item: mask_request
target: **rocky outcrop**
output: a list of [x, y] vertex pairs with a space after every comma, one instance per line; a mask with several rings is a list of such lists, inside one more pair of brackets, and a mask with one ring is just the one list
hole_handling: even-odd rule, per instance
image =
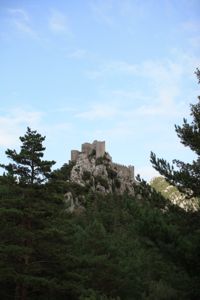
[[91, 155], [88, 155], [84, 153], [80, 153], [73, 168], [71, 172], [71, 181], [79, 184], [82, 186], [86, 186], [92, 191], [100, 192], [105, 194], [112, 193], [117, 193], [122, 194], [125, 192], [132, 195], [134, 194], [134, 189], [133, 187], [134, 179], [132, 176], [131, 171], [129, 167], [122, 166], [113, 164], [111, 158], [109, 154], [105, 153], [103, 157], [95, 158], [95, 154]]
[[67, 205], [68, 203], [69, 208], [68, 210], [72, 212], [77, 208], [85, 205], [81, 205], [85, 200], [79, 197], [84, 197], [83, 194], [87, 191], [86, 193], [95, 192], [101, 193], [105, 195], [112, 193], [122, 194], [126, 192], [131, 195], [134, 195], [134, 166], [125, 166], [118, 164], [112, 162], [112, 158], [105, 150], [105, 142], [94, 141], [92, 144], [88, 143], [84, 143], [82, 146], [82, 151], [74, 150], [71, 151], [71, 163], [73, 163], [73, 166], [71, 170], [69, 182], [77, 185], [82, 188], [83, 193], [78, 193], [78, 195], [74, 195], [70, 192], [66, 193], [65, 198]]
[[200, 205], [200, 200], [196, 198], [192, 198], [188, 199], [185, 195], [179, 192], [177, 188], [169, 184], [164, 178], [160, 176], [161, 177], [156, 177], [151, 180], [150, 185], [157, 191], [161, 193], [164, 197], [168, 199], [174, 204], [179, 206], [185, 210], [188, 211], [195, 211], [199, 209]]

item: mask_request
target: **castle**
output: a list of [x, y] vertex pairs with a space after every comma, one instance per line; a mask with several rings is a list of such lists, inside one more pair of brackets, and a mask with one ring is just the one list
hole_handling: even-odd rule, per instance
[[134, 166], [127, 166], [129, 167], [120, 164], [114, 163], [112, 162], [112, 158], [105, 150], [105, 141], [98, 141], [96, 140], [92, 142], [94, 143], [83, 143], [81, 149], [81, 151], [75, 150], [71, 150], [71, 161], [76, 163], [80, 155], [83, 155], [84, 153], [85, 157], [87, 157], [93, 153], [94, 153], [96, 159], [100, 158], [101, 157], [105, 157], [105, 154], [110, 161], [113, 167], [116, 171], [120, 175], [126, 179], [129, 180], [133, 180], [134, 182]]
[[81, 152], [77, 150], [71, 150], [71, 161], [77, 161], [79, 155], [82, 153], [86, 154], [86, 156], [90, 155], [93, 151], [94, 149], [95, 151], [95, 153], [96, 159], [105, 155], [105, 141], [99, 141], [95, 140], [92, 144], [90, 143], [86, 143], [82, 144], [82, 148], [81, 146], [82, 151]]

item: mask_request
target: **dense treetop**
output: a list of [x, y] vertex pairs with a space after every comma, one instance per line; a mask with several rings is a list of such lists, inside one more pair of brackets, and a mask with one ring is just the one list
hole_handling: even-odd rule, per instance
[[[72, 164], [65, 164], [59, 169], [51, 172], [51, 168], [55, 162], [42, 160], [45, 148], [43, 144], [45, 137], [28, 127], [25, 135], [19, 138], [22, 144], [19, 153], [15, 150], [7, 149], [6, 154], [13, 162], [7, 165], [1, 165], [6, 171], [4, 175], [0, 177], [0, 299], [31, 300], [167, 300], [199, 300], [200, 290], [200, 211], [185, 210], [174, 204], [142, 180], [135, 185], [135, 195], [130, 196], [126, 192], [122, 195], [115, 193], [106, 196], [100, 193], [90, 191], [69, 181]], [[177, 161], [173, 163], [180, 169], [176, 170], [164, 160], [156, 158], [154, 153], [151, 157], [152, 163], [168, 181], [173, 183], [183, 190], [192, 191], [193, 195], [199, 195], [199, 146], [198, 142], [200, 126], [200, 104], [192, 105], [193, 124], [188, 124], [186, 119], [182, 127], [175, 127], [178, 135], [183, 143], [197, 153], [197, 160], [191, 164], [187, 164]], [[69, 213], [64, 194], [69, 191], [76, 197], [81, 196], [84, 200], [84, 210]]]
[[9, 163], [8, 165], [0, 165], [1, 167], [5, 168], [10, 176], [15, 177], [22, 183], [22, 182], [27, 184], [40, 183], [44, 182], [49, 176], [51, 172], [51, 168], [55, 163], [55, 161], [50, 161], [42, 160], [44, 153], [45, 148], [42, 144], [46, 137], [42, 137], [37, 131], [32, 130], [28, 127], [25, 135], [19, 138], [22, 143], [20, 152], [18, 154], [15, 150], [7, 149], [6, 153], [7, 157], [13, 160], [13, 163]]
[[[151, 161], [154, 167], [159, 173], [165, 177], [168, 182], [176, 186], [180, 190], [186, 193], [190, 196], [200, 197], [200, 98], [199, 96], [197, 104], [191, 104], [191, 115], [193, 119], [190, 124], [185, 117], [183, 120], [183, 125], [181, 126], [175, 125], [175, 129], [178, 136], [181, 142], [184, 146], [188, 147], [196, 154], [197, 158], [191, 163], [186, 163], [177, 159], [173, 159], [173, 164], [171, 165], [164, 159], [157, 158], [153, 151], [151, 154]], [[197, 68], [196, 74], [200, 84], [200, 70]]]

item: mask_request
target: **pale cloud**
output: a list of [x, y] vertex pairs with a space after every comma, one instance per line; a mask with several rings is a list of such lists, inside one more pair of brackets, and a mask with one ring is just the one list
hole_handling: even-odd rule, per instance
[[137, 100], [148, 100], [149, 98], [148, 96], [143, 93], [142, 92], [142, 91], [133, 90], [125, 89], [115, 89], [117, 90], [112, 90], [111, 93], [112, 97], [116, 97], [115, 98], [132, 100], [136, 101]]
[[113, 1], [111, 0], [100, 0], [102, 1], [97, 0], [95, 1], [91, 1], [90, 4], [91, 11], [94, 18], [97, 22], [105, 24], [109, 26], [113, 26], [115, 22], [113, 16], [112, 17]]
[[137, 176], [139, 174], [141, 178], [145, 179], [148, 183], [149, 182], [154, 178], [160, 176], [160, 174], [149, 164], [151, 163], [147, 163], [147, 165], [145, 166], [136, 167], [135, 170], [135, 176]]
[[200, 30], [200, 23], [199, 21], [189, 20], [187, 21], [186, 21], [181, 24], [181, 28], [185, 31], [187, 31], [191, 33], [195, 32], [199, 32]]
[[70, 34], [70, 32], [68, 22], [66, 15], [59, 11], [55, 10], [53, 10], [51, 14], [51, 16], [49, 20], [49, 26], [50, 30], [54, 32], [55, 33], [65, 33]]
[[[146, 94], [130, 92], [122, 91], [112, 91], [110, 95], [115, 95], [114, 100], [109, 100], [101, 102], [101, 104], [96, 103], [91, 105], [83, 111], [79, 112], [74, 115], [75, 117], [80, 119], [84, 119], [88, 121], [97, 121], [102, 120], [107, 121], [120, 119], [121, 123], [120, 128], [116, 128], [116, 132], [129, 132], [130, 124], [137, 118], [152, 116], [178, 117], [182, 115], [185, 111], [185, 106], [181, 103], [175, 103], [175, 98], [180, 91], [173, 86], [167, 89], [161, 88], [155, 93], [147, 96]], [[147, 103], [141, 105], [141, 100]], [[109, 99], [109, 93], [106, 97], [106, 99]]]
[[45, 122], [41, 122], [39, 128], [39, 132], [40, 132], [47, 137], [47, 142], [49, 143], [48, 147], [49, 151], [58, 143], [63, 143], [64, 139], [64, 137], [69, 136], [74, 134], [74, 127], [72, 123], [68, 122], [62, 122], [56, 121], [58, 122], [50, 122], [52, 123]]
[[138, 107], [136, 111], [135, 112], [136, 115], [143, 116], [154, 116], [159, 115], [166, 114], [166, 112], [163, 108], [158, 105], [152, 105], [154, 106], [147, 105], [143, 105], [139, 107]]
[[109, 119], [115, 117], [119, 113], [118, 108], [115, 107], [115, 106], [108, 104], [93, 104], [88, 110], [76, 114], [75, 117], [86, 119], [90, 121], [96, 120], [99, 119]]
[[8, 9], [9, 13], [13, 15], [13, 16], [17, 18], [17, 17], [24, 20], [25, 22], [29, 22], [30, 20], [28, 13], [23, 9], [19, 8], [21, 9], [17, 8], [19, 9]]
[[179, 64], [175, 63], [172, 61], [157, 62], [155, 61], [147, 61], [142, 64], [140, 70], [140, 76], [146, 77], [148, 81], [151, 85], [152, 92], [151, 97], [151, 104], [141, 106], [137, 111], [141, 114], [148, 115], [171, 115], [176, 114], [176, 115], [180, 112], [177, 108], [178, 105], [176, 101], [181, 92], [181, 80], [184, 73], [183, 67]]
[[29, 126], [37, 126], [38, 122], [40, 121], [43, 115], [43, 113], [42, 112], [34, 111], [29, 111], [16, 108], [18, 109], [13, 109], [11, 112], [11, 116], [13, 116], [15, 120], [16, 123], [20, 124], [24, 124], [27, 123], [31, 125]]
[[[109, 80], [109, 78], [118, 75], [125, 76], [125, 75], [129, 77], [129, 81], [140, 80], [144, 85], [148, 87], [148, 91], [140, 89], [139, 91], [136, 86], [135, 91], [124, 90], [126, 89], [116, 90], [112, 91], [111, 95], [118, 99], [122, 104], [120, 108], [120, 112], [117, 112], [118, 116], [129, 117], [147, 115], [151, 116], [155, 115], [156, 116], [160, 115], [167, 116], [180, 116], [181, 113], [184, 112], [184, 108], [181, 103], [180, 97], [184, 89], [183, 83], [186, 77], [194, 79], [194, 71], [199, 64], [199, 59], [193, 55], [188, 54], [176, 49], [173, 49], [171, 58], [159, 60], [148, 60], [135, 64], [124, 61], [112, 61], [101, 63], [97, 66], [96, 70], [89, 71], [87, 74], [91, 79], [100, 80]], [[128, 109], [123, 108], [123, 103], [126, 103], [132, 101], [133, 106]], [[139, 100], [141, 100], [143, 104], [141, 106]], [[105, 108], [105, 118], [107, 116]]]
[[125, 19], [127, 22], [127, 20], [131, 23], [138, 18], [143, 19], [149, 14], [148, 7], [150, 7], [152, 3], [145, 3], [145, 6], [142, 1], [124, 0], [123, 1], [119, 0], [94, 0], [90, 2], [90, 7], [92, 14], [92, 15], [96, 22], [100, 23], [107, 26], [111, 28], [118, 28], [119, 30], [119, 23], [121, 20], [121, 18]]
[[113, 61], [109, 62], [105, 62], [103, 63], [101, 62], [99, 67], [98, 67], [94, 70], [88, 70], [86, 71], [86, 75], [91, 79], [95, 79], [102, 78], [105, 76], [123, 73], [131, 75], [137, 74], [138, 70], [138, 66], [134, 64], [131, 64], [125, 61]]
[[62, 134], [67, 132], [71, 132], [73, 128], [72, 124], [69, 122], [59, 122], [57, 123], [48, 125], [44, 125], [42, 126], [43, 130], [48, 137], [49, 135], [49, 137], [54, 139], [56, 135]]
[[166, 80], [167, 82], [179, 79], [183, 73], [183, 67], [179, 64], [174, 62], [174, 60], [173, 60], [168, 59], [159, 61], [154, 60], [150, 60], [142, 62], [141, 65], [137, 66], [141, 76], [147, 77], [151, 79], [157, 84], [165, 84]]
[[54, 113], [55, 112], [61, 113], [76, 112], [77, 109], [75, 107], [69, 106], [62, 106], [64, 107], [60, 107], [56, 109], [55, 108], [52, 112]]
[[195, 49], [199, 49], [200, 47], [200, 35], [196, 36], [194, 36], [188, 39], [189, 41], [189, 42], [193, 48], [195, 51]]
[[99, 61], [94, 69], [86, 71], [86, 75], [91, 79], [101, 79], [110, 76], [114, 76], [118, 74], [133, 76], [147, 78], [152, 81], [156, 85], [165, 85], [165, 83], [173, 83], [174, 79], [177, 83], [185, 75], [191, 74], [198, 65], [200, 61], [198, 57], [175, 48], [171, 50], [171, 56], [172, 57], [158, 60], [145, 60], [138, 63], [131, 63], [127, 61], [123, 60], [115, 61]]
[[117, 74], [122, 74], [133, 76], [143, 77], [147, 77], [152, 80], [160, 84], [167, 80], [167, 81], [172, 80], [176, 77], [177, 78], [181, 76], [183, 72], [183, 68], [180, 63], [176, 63], [172, 60], [156, 61], [151, 60], [147, 60], [137, 64], [130, 63], [126, 61], [118, 61], [100, 62], [96, 69], [92, 70], [87, 70], [86, 74], [89, 78], [94, 79], [103, 78], [106, 76], [113, 76]]
[[26, 10], [19, 8], [15, 9], [8, 9], [8, 11], [11, 17], [10, 20], [13, 25], [14, 25], [15, 29], [21, 33], [28, 35], [28, 36], [33, 38], [37, 38], [38, 36], [37, 32], [32, 28], [31, 20], [30, 16]]
[[133, 123], [133, 121], [131, 125], [130, 120], [125, 120], [127, 121], [123, 121], [117, 122], [117, 124], [116, 125], [110, 128], [108, 128], [104, 130], [98, 130], [94, 133], [98, 135], [103, 136], [104, 139], [110, 141], [111, 141], [115, 139], [120, 140], [122, 141], [123, 139], [133, 137], [135, 132], [136, 128], [134, 128]]
[[147, 105], [143, 105], [139, 107], [134, 111], [134, 115], [143, 117], [152, 116], [178, 117], [183, 115], [183, 107], [182, 109], [181, 105], [179, 110], [177, 105], [165, 105], [162, 103], [157, 103], [159, 104]]
[[76, 59], [79, 60], [87, 57], [87, 51], [83, 49], [77, 49], [67, 55], [68, 58]]
[[13, 109], [6, 113], [5, 112], [3, 116], [0, 116], [0, 146], [5, 147], [15, 146], [18, 142], [19, 136], [23, 133], [25, 132], [27, 126], [33, 127], [34, 129], [38, 127], [42, 117], [42, 113], [41, 112], [33, 111], [28, 111], [20, 109]]
[[132, 21], [139, 18], [142, 19], [144, 19], [149, 13], [149, 6], [150, 8], [152, 4], [151, 1], [147, 2], [140, 1], [126, 0], [121, 1], [119, 0], [118, 2], [118, 6], [119, 14], [127, 19], [128, 18]]

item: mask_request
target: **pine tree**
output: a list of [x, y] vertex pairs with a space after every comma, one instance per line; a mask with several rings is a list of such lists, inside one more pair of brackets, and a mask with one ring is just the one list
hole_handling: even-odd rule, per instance
[[[71, 237], [66, 231], [70, 231], [63, 198], [58, 193], [53, 184], [48, 183], [48, 178], [51, 174], [51, 167], [55, 161], [42, 161], [43, 153], [45, 149], [42, 144], [45, 138], [36, 132], [28, 128], [24, 137], [20, 137], [22, 144], [19, 154], [14, 150], [7, 150], [6, 153], [15, 163], [2, 166], [8, 171], [5, 175], [0, 177], [0, 284], [0, 299], [9, 299], [23, 300], [32, 299], [71, 299], [72, 294], [76, 295], [81, 292], [78, 288], [80, 278], [76, 271], [76, 264], [77, 260], [73, 256], [73, 251]], [[73, 298], [78, 300], [78, 296]], [[77, 283], [75, 287], [75, 279]]]
[[[157, 158], [155, 154], [152, 151], [151, 154], [150, 159], [153, 166], [160, 174], [164, 176], [167, 181], [171, 184], [177, 187], [181, 192], [185, 192], [189, 197], [200, 197], [200, 97], [199, 95], [197, 104], [191, 105], [191, 115], [193, 119], [192, 123], [188, 123], [187, 119], [183, 118], [183, 125], [179, 126], [175, 125], [175, 130], [183, 145], [190, 148], [197, 156], [197, 159], [191, 163], [186, 163], [177, 159], [174, 159], [172, 165], [171, 165], [164, 159]], [[196, 74], [200, 84], [200, 70], [197, 68]]]
[[80, 266], [79, 259], [73, 255], [74, 249], [73, 238], [75, 229], [68, 215], [65, 210], [64, 202], [56, 194], [53, 187], [46, 185], [36, 186], [33, 188], [22, 188], [18, 185], [12, 185], [5, 182], [5, 178], [0, 178], [0, 299], [14, 299], [18, 300], [37, 299], [43, 300], [50, 299], [78, 299], [78, 294], [82, 293], [82, 280], [78, 270]]
[[26, 134], [22, 137], [19, 138], [22, 143], [21, 149], [19, 153], [16, 152], [16, 150], [7, 149], [6, 153], [7, 157], [13, 160], [14, 162], [7, 165], [0, 165], [7, 170], [9, 175], [17, 178], [20, 183], [31, 184], [44, 182], [49, 176], [51, 172], [51, 168], [55, 163], [55, 161], [50, 161], [42, 160], [44, 153], [45, 148], [42, 144], [45, 138], [35, 131], [31, 130], [28, 126]]

